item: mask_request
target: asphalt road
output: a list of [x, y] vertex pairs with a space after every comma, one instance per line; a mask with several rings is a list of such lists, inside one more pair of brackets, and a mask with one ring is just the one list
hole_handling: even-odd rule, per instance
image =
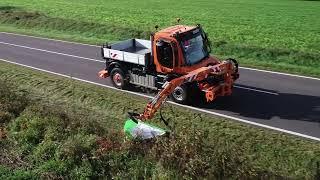
[[[240, 78], [237, 83], [233, 96], [229, 97], [222, 97], [209, 104], [197, 106], [200, 108], [212, 112], [223, 114], [248, 121], [310, 136], [320, 139], [320, 80], [259, 71], [240, 68]], [[102, 80], [97, 77], [97, 72], [104, 68], [104, 63], [101, 57], [99, 47], [65, 42], [4, 33], [0, 33], [0, 59], [4, 59], [9, 61], [26, 65], [57, 73], [63, 74], [93, 82], [107, 85], [111, 85], [110, 80]]]

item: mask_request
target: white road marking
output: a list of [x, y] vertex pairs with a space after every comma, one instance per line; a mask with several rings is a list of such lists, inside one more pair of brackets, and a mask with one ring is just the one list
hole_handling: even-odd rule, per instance
[[316, 80], [320, 80], [320, 78], [311, 77], [309, 76], [305, 76], [293, 74], [278, 72], [274, 71], [264, 70], [257, 69], [245, 67], [240, 67], [238, 68], [249, 70], [261, 72], [276, 74], [281, 75], [294, 77], [301, 78]]
[[0, 40], [0, 44], [1, 44], [17, 47], [29, 49], [43, 52], [55, 54], [60, 55], [71, 57], [92, 61], [104, 63], [104, 61], [90, 58], [83, 57], [69, 54], [61, 53], [53, 51], [51, 51], [43, 49], [35, 48], [27, 46], [19, 45], [5, 42], [1, 42]]
[[[258, 69], [245, 67], [240, 67], [238, 68], [243, 69], [255, 71], [268, 73], [281, 75], [294, 77], [301, 78], [316, 80], [319, 80], [320, 82], [320, 78], [318, 78], [307, 76], [298, 75], [294, 74], [278, 72], [275, 71], [265, 70]], [[30, 37], [38, 39], [42, 39], [47, 40], [61, 42], [73, 44], [77, 44], [86, 46], [99, 47], [101, 46], [98, 46], [89, 44], [73, 42], [69, 41], [60, 40], [48, 38], [39, 37], [35, 36], [19, 34], [6, 32], [0, 32], [0, 33], [5, 34], [20, 36]]]
[[[244, 123], [256, 126], [273, 130], [301, 137], [317, 141], [320, 141], [320, 138], [315, 137], [287, 130], [262, 124], [243, 119], [227, 115], [214, 112], [190, 106], [180, 104], [170, 101], [166, 101], [169, 103], [182, 107], [209, 114], [225, 118], [230, 119]], [[83, 82], [84, 82], [104, 87], [117, 90], [118, 91], [124, 92], [148, 98], [154, 98], [151, 96], [142, 94], [134, 92], [118, 89], [114, 87], [94, 82], [78, 78], [72, 77], [67, 75], [54, 72], [42, 69], [27, 65], [10, 61], [1, 59], [0, 60], [1, 61], [25, 67], [44, 72], [64, 77], [69, 78]]]
[[18, 36], [30, 37], [33, 38], [47, 40], [51, 41], [64, 42], [62, 43], [76, 44], [85, 46], [100, 47], [102, 46], [100, 46], [94, 45], [82, 43], [67, 41], [55, 39], [40, 37], [29, 35], [19, 34], [7, 32], [0, 32], [0, 33], [5, 34], [13, 35]]
[[[55, 54], [71, 57], [82, 59], [98, 62], [103, 62], [104, 64], [104, 61], [94, 59], [78, 56], [68, 54], [52, 51], [41, 49], [31, 47], [27, 46], [20, 45], [8, 43], [6, 42], [1, 42], [0, 40], [0, 44], [4, 44], [6, 45], [18, 47], [23, 48], [39, 51]], [[264, 93], [276, 95], [278, 95], [278, 94], [266, 91], [260, 90], [249, 88], [238, 86], [233, 86], [237, 88], [244, 89], [254, 91]]]
[[244, 87], [236, 85], [233, 86], [240, 89], [245, 89], [250, 91], [254, 91], [264, 93], [274, 95], [280, 95], [277, 93], [271, 92], [257, 89]]

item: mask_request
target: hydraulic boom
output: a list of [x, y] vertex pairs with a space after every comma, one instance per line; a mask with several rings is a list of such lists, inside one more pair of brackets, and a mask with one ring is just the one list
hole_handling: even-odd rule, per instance
[[188, 82], [192, 82], [197, 81], [201, 86], [201, 82], [211, 76], [223, 76], [224, 82], [214, 86], [204, 87], [206, 89], [205, 91], [207, 102], [213, 101], [217, 96], [223, 96], [232, 94], [233, 82], [239, 77], [238, 70], [238, 65], [235, 60], [231, 59], [223, 62], [216, 65], [206, 67], [202, 67], [180, 77], [168, 81], [163, 85], [163, 89], [148, 103], [144, 110], [145, 111], [136, 118], [144, 121], [152, 118], [156, 112], [161, 106], [165, 101], [169, 95], [173, 92], [175, 88], [183, 84]]

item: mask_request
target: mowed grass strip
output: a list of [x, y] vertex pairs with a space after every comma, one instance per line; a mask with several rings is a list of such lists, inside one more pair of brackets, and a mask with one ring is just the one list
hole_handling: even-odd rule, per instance
[[149, 0], [145, 1], [104, 1], [100, 0], [88, 1], [84, 0], [78, 1], [57, 1], [45, 0], [34, 4], [25, 0], [11, 1], [3, 0], [0, 4], [2, 11], [7, 13], [2, 14], [0, 20], [3, 24], [1, 29], [8, 31], [25, 31], [32, 34], [40, 34], [46, 36], [70, 39], [98, 44], [107, 41], [121, 40], [134, 37], [147, 39], [155, 24], [165, 27], [175, 24], [175, 17], [183, 17], [183, 24], [203, 24], [214, 44], [214, 54], [223, 58], [232, 57], [237, 58], [243, 66], [255, 67], [320, 77], [319, 62], [320, 52], [318, 44], [320, 39], [318, 15], [319, 7], [317, 1], [302, 1], [274, 0], [266, 2], [262, 0], [246, 0], [231, 2], [218, 0], [210, 1], [195, 1], [187, 0], [183, 5], [179, 2], [169, 2], [165, 0], [157, 2]]
[[[12, 85], [11, 90], [20, 94], [19, 98], [12, 97], [10, 101], [4, 100], [9, 98], [2, 93], [5, 98], [1, 98], [1, 111], [6, 120], [1, 122], [2, 133], [5, 138], [0, 141], [2, 154], [0, 158], [3, 162], [0, 171], [14, 177], [20, 175], [24, 177], [71, 177], [75, 178], [88, 177], [94, 178], [103, 176], [123, 178], [134, 177], [182, 178], [199, 177], [203, 176], [214, 178], [262, 178], [302, 178], [311, 179], [319, 176], [319, 170], [316, 163], [320, 161], [320, 147], [319, 143], [277, 132], [251, 126], [169, 105], [165, 106], [163, 113], [168, 118], [172, 119], [171, 123], [174, 127], [175, 133], [171, 138], [162, 138], [154, 142], [138, 142], [123, 144], [123, 137], [121, 133], [126, 117], [126, 112], [137, 108], [141, 113], [146, 104], [147, 99], [121, 92], [39, 72], [6, 63], [0, 62], [1, 81]], [[163, 126], [159, 121], [159, 113], [151, 122]], [[26, 101], [22, 97], [30, 99]], [[12, 160], [8, 162], [8, 158]]]

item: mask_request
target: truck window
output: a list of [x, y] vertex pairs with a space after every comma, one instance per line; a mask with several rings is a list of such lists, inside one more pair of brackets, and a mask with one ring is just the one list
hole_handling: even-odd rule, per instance
[[173, 69], [173, 55], [172, 48], [170, 44], [170, 43], [162, 41], [160, 45], [158, 46], [157, 47], [157, 58], [160, 64], [165, 67]]

